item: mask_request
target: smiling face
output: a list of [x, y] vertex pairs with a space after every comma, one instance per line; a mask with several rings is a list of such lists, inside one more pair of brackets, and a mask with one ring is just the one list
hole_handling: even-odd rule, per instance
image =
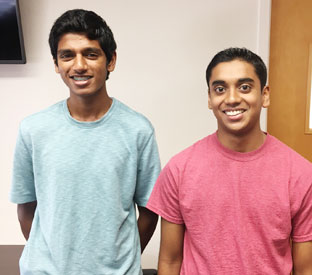
[[62, 36], [58, 44], [57, 57], [57, 65], [55, 64], [55, 71], [60, 74], [65, 84], [69, 87], [71, 96], [89, 96], [102, 93], [106, 93], [106, 81], [107, 71], [111, 72], [115, 69], [116, 55], [114, 54], [109, 64], [107, 64], [107, 59], [97, 40], [89, 40], [85, 35], [77, 33], [67, 33]]
[[209, 82], [209, 90], [208, 105], [213, 111], [218, 123], [218, 134], [225, 136], [233, 135], [236, 136], [244, 136], [261, 133], [260, 124], [260, 119], [261, 107], [269, 107], [269, 89], [266, 85], [262, 91], [259, 79], [255, 72], [253, 65], [245, 61], [237, 59], [227, 62], [222, 62], [212, 69], [211, 76]]

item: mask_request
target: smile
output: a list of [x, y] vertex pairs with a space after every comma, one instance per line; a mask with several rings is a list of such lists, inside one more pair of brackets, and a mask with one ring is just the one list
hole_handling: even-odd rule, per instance
[[91, 78], [91, 76], [73, 76], [69, 77], [76, 81], [85, 81]]
[[246, 111], [242, 109], [238, 110], [230, 110], [222, 111], [228, 116], [235, 116], [240, 114]]

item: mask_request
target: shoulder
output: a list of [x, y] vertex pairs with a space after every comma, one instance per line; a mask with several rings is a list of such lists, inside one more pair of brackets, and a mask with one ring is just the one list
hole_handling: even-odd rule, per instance
[[128, 129], [130, 132], [135, 131], [144, 132], [152, 134], [154, 132], [154, 128], [150, 121], [142, 114], [134, 110], [120, 101], [114, 98], [114, 102], [116, 110], [118, 114], [118, 115], [114, 117], [118, 120], [118, 122]]
[[268, 154], [270, 157], [275, 159], [281, 163], [286, 163], [291, 171], [306, 172], [307, 172], [312, 175], [312, 163], [306, 159], [294, 150], [284, 143], [273, 136], [269, 135], [268, 136], [270, 139], [270, 154]]
[[64, 101], [60, 101], [47, 108], [28, 116], [23, 119], [20, 124], [20, 129], [22, 133], [25, 132], [32, 132], [44, 127], [49, 127], [51, 121], [54, 121], [55, 119], [60, 113], [63, 107]]
[[175, 169], [184, 170], [185, 166], [189, 165], [190, 166], [196, 165], [200, 160], [204, 158], [206, 159], [209, 156], [208, 149], [210, 146], [211, 139], [213, 135], [209, 135], [197, 141], [190, 146], [186, 148], [172, 157], [169, 161], [167, 165], [168, 169]]
[[300, 182], [304, 182], [307, 186], [312, 184], [312, 163], [306, 159], [294, 150], [273, 136], [269, 136], [270, 140], [270, 146], [268, 147], [267, 160], [272, 163], [272, 167], [274, 167], [289, 177], [289, 183], [295, 186]]

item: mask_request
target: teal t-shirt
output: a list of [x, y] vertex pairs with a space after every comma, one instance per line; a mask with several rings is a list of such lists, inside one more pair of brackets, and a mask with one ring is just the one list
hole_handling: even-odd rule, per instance
[[15, 152], [11, 196], [11, 201], [18, 204], [37, 201], [37, 206], [29, 238], [27, 242], [20, 260], [21, 274], [80, 275], [94, 274], [117, 275], [122, 274], [137, 275], [142, 273], [140, 261], [140, 243], [136, 220], [135, 204], [145, 207], [160, 169], [159, 157], [152, 124], [144, 117], [114, 98], [112, 105], [107, 113], [99, 120], [92, 122], [80, 122], [71, 117], [65, 100], [26, 118], [21, 123]]

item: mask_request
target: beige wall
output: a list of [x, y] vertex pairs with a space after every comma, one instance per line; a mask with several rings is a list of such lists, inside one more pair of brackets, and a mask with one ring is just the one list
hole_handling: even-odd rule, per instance
[[[0, 244], [24, 244], [16, 217], [16, 207], [8, 202], [11, 174], [12, 158], [19, 121], [25, 116], [42, 109], [68, 96], [67, 88], [55, 72], [47, 41], [49, 30], [54, 20], [67, 9], [76, 8], [92, 9], [98, 13], [108, 22], [114, 33], [118, 46], [117, 68], [111, 75], [108, 85], [109, 94], [119, 99], [147, 116], [155, 126], [161, 158], [163, 165], [177, 152], [216, 130], [216, 121], [207, 107], [207, 89], [205, 81], [205, 69], [212, 56], [218, 51], [231, 46], [244, 46], [258, 53], [267, 61], [269, 52], [270, 0], [198, 0], [194, 1], [184, 0], [162, 0], [154, 1], [140, 0], [124, 1], [92, 0], [88, 1], [78, 0], [49, 0], [45, 1], [31, 0], [20, 0], [24, 36], [27, 58], [27, 65], [0, 65], [0, 117], [2, 129], [1, 133], [0, 176], [0, 209], [1, 225]], [[159, 228], [156, 233], [143, 258], [143, 267], [156, 267], [159, 238]], [[262, 127], [266, 129], [266, 112], [262, 116]]]

